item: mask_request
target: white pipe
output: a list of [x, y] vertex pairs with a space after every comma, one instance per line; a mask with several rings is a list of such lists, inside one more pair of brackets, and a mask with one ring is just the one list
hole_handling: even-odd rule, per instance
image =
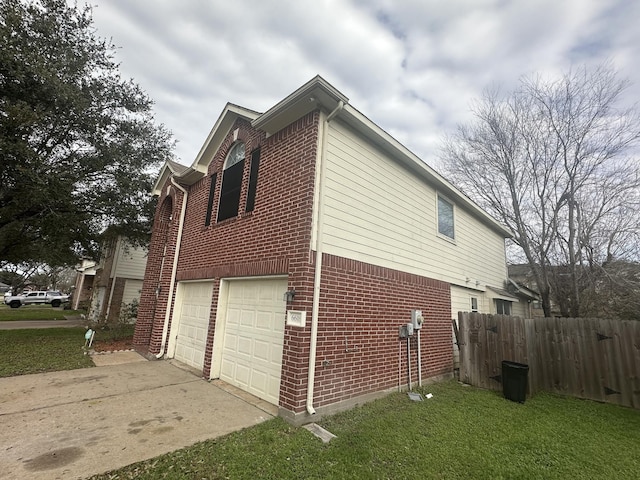
[[421, 354], [420, 333], [420, 329], [418, 329], [417, 334], [417, 338], [418, 344], [417, 348], [418, 362], [418, 386], [422, 388], [421, 367]]
[[410, 351], [410, 336], [407, 336], [407, 349], [408, 377], [408, 390], [410, 391], [412, 388], [411, 370]]
[[170, 179], [171, 183], [179, 190], [184, 193], [183, 194], [182, 204], [175, 250], [171, 276], [163, 330], [160, 350], [156, 357], [158, 359], [163, 357], [167, 338], [169, 321], [170, 317], [172, 300], [175, 287], [175, 280], [181, 243], [185, 215], [188, 196], [188, 191], [175, 182], [173, 175]]
[[113, 278], [107, 305], [105, 316], [105, 320], [108, 322], [111, 305], [115, 288], [118, 260], [120, 248], [120, 244], [119, 237], [116, 237], [115, 241], [116, 243], [116, 248], [114, 254], [114, 259], [112, 263], [111, 271], [113, 275]]
[[338, 105], [327, 117], [324, 122], [321, 141], [320, 172], [317, 188], [318, 194], [318, 212], [316, 234], [316, 248], [312, 313], [310, 347], [306, 406], [306, 411], [313, 416], [316, 412], [313, 406], [314, 385], [318, 327], [318, 320], [322, 259], [323, 204], [323, 193], [322, 189], [326, 175], [325, 160], [327, 141], [327, 131], [329, 122], [345, 107], [343, 101], [339, 101]]
[[79, 287], [75, 290], [73, 296], [74, 294], [73, 310], [78, 310], [79, 303], [81, 294], [84, 286], [85, 279], [85, 275], [84, 270], [80, 275], [80, 283]]

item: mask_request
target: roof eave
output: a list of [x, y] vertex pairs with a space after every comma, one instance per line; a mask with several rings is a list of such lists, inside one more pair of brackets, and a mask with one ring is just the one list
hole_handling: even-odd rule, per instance
[[320, 76], [318, 75], [279, 102], [264, 113], [252, 121], [252, 127], [265, 131], [269, 135], [273, 134], [312, 111], [322, 108], [330, 112], [337, 107], [340, 102], [347, 104], [349, 99]]

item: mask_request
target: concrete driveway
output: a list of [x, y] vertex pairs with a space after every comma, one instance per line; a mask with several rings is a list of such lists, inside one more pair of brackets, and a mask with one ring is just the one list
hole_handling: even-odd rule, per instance
[[277, 412], [277, 408], [221, 382], [206, 382], [187, 369], [168, 361], [147, 361], [133, 351], [94, 357], [98, 366], [93, 368], [5, 378], [0, 378], [0, 477], [4, 479], [77, 479], [101, 473], [254, 425], [273, 417]]

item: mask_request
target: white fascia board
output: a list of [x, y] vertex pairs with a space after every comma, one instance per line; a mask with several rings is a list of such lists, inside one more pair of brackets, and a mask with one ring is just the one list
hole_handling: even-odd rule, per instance
[[165, 162], [160, 171], [151, 191], [151, 196], [159, 196], [166, 182], [169, 177], [176, 174], [176, 172], [172, 166], [170, 162]]
[[181, 174], [180, 177], [185, 183], [192, 184], [206, 174], [209, 166], [220, 146], [226, 137], [237, 118], [243, 118], [250, 122], [259, 116], [259, 113], [230, 103], [228, 102], [211, 130], [191, 167]]
[[320, 75], [313, 78], [258, 117], [252, 123], [253, 127], [264, 131], [269, 135], [278, 131], [312, 111], [321, 108], [331, 112], [341, 102], [348, 104], [348, 98], [325, 80]]

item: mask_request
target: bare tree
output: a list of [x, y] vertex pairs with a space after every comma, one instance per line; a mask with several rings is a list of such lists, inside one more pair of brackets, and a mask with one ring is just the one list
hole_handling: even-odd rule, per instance
[[630, 259], [640, 231], [640, 223], [635, 214], [639, 203], [640, 177], [634, 150], [640, 142], [640, 117], [635, 106], [623, 108], [618, 107], [627, 85], [608, 64], [593, 70], [583, 68], [569, 72], [558, 79], [535, 77], [523, 78], [517, 90], [505, 96], [496, 91], [488, 91], [472, 108], [476, 120], [467, 125], [460, 126], [457, 133], [445, 139], [442, 154], [443, 163], [451, 178], [458, 186], [507, 226], [530, 266], [542, 298], [545, 315], [550, 315], [552, 293], [562, 296], [564, 314], [578, 317], [581, 313], [581, 293], [585, 288], [587, 267], [594, 267], [615, 259]]

